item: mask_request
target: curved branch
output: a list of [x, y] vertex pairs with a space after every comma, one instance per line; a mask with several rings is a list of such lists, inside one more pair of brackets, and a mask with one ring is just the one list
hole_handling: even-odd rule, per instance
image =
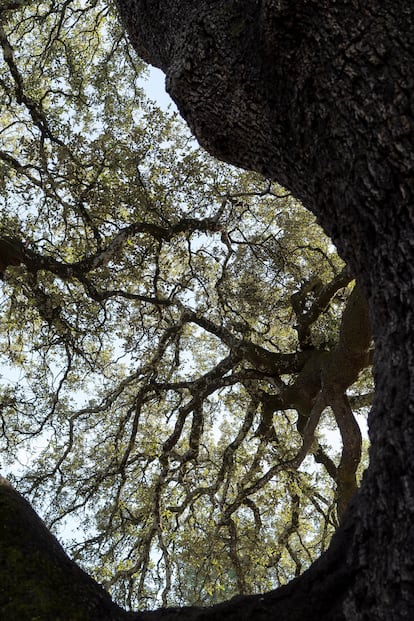
[[338, 514], [341, 519], [343, 515], [346, 507], [357, 489], [357, 484], [356, 473], [361, 459], [362, 445], [362, 435], [358, 424], [355, 419], [347, 397], [344, 393], [343, 395], [335, 395], [330, 402], [335, 418], [339, 428], [342, 440], [342, 452], [340, 461], [337, 471], [337, 500]]
[[[306, 349], [312, 346], [311, 339], [311, 326], [326, 309], [337, 291], [348, 285], [351, 281], [352, 277], [348, 266], [345, 266], [342, 271], [333, 278], [330, 282], [325, 285], [321, 283], [319, 277], [315, 282], [315, 279], [305, 285], [302, 289], [291, 296], [291, 302], [297, 318], [297, 328], [299, 343], [302, 349]], [[314, 294], [315, 298], [310, 307], [309, 310], [305, 310], [306, 297], [312, 291]]]
[[63, 610], [66, 618], [85, 620], [100, 619], [104, 621], [111, 621], [127, 619], [126, 613], [113, 603], [108, 593], [72, 561], [29, 504], [6, 480], [0, 477], [0, 564], [8, 570], [2, 572], [2, 583], [0, 591], [0, 617], [12, 621], [27, 618], [27, 610], [36, 610], [36, 616], [52, 619], [61, 618]]
[[[349, 586], [353, 584], [355, 577], [349, 565], [343, 561], [348, 540], [341, 531], [335, 535], [329, 550], [306, 572], [288, 585], [264, 595], [241, 596], [210, 608], [187, 607], [183, 608], [168, 608], [149, 612], [127, 613], [114, 604], [106, 592], [71, 560], [31, 507], [16, 490], [9, 486], [4, 479], [0, 479], [0, 515], [2, 526], [0, 530], [0, 563], [9, 570], [2, 572], [2, 588], [0, 592], [0, 611], [3, 617], [13, 621], [23, 619], [33, 600], [35, 614], [47, 618], [60, 618], [64, 609], [65, 617], [85, 621], [205, 621], [256, 619], [254, 621], [265, 621], [276, 616], [279, 621], [288, 621], [293, 618], [323, 621], [343, 621], [340, 602], [344, 599]], [[17, 587], [21, 593], [21, 599], [9, 598], [9, 593], [16, 594]], [[349, 526], [346, 535], [351, 536]], [[34, 593], [33, 584], [37, 587]]]

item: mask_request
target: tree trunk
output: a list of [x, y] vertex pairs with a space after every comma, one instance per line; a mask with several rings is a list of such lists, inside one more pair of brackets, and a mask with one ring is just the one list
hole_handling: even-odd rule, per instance
[[[413, 170], [414, 8], [411, 0], [367, 0], [363, 3], [349, 0], [197, 0], [117, 0], [132, 42], [140, 55], [166, 72], [168, 89], [200, 142], [213, 154], [236, 165], [255, 169], [286, 186], [314, 212], [363, 286], [368, 298], [376, 347], [375, 369], [376, 397], [370, 418], [371, 462], [359, 493], [353, 498], [328, 551], [306, 573], [282, 589], [263, 595], [239, 598], [209, 609], [168, 610], [125, 616], [132, 619], [270, 619], [304, 621], [328, 621], [351, 620], [390, 621], [414, 618], [414, 421], [414, 340], [413, 336], [414, 278]], [[77, 602], [86, 597], [76, 581], [91, 586], [86, 575], [81, 578], [66, 566], [59, 551], [56, 562], [67, 576]], [[0, 494], [7, 506], [15, 496], [0, 486]], [[42, 529], [42, 545], [55, 550]], [[87, 619], [107, 619], [92, 610]], [[99, 597], [99, 587], [95, 584], [91, 598]], [[121, 612], [113, 608], [113, 620]], [[63, 614], [61, 619], [78, 619]], [[28, 524], [35, 519], [27, 513]], [[21, 550], [30, 544], [24, 539]]]
[[0, 476], [0, 566], [1, 570], [0, 591], [0, 619], [6, 621], [121, 621], [129, 616], [112, 601], [107, 592], [71, 561], [26, 500]]
[[[414, 4], [403, 0], [368, 0], [364, 3], [348, 0], [297, 0], [163, 1], [118, 0], [125, 24], [138, 53], [167, 73], [167, 88], [199, 140], [213, 154], [236, 165], [257, 170], [287, 187], [314, 213], [364, 287], [368, 297], [376, 347], [375, 376], [377, 395], [370, 418], [371, 462], [361, 490], [343, 520], [343, 524], [325, 558], [292, 584], [281, 599], [269, 594], [275, 606], [267, 616], [301, 619], [414, 619], [414, 471], [412, 457], [414, 450], [414, 341], [413, 336], [414, 268], [413, 176], [414, 160]], [[308, 605], [310, 581], [325, 604], [327, 612], [315, 612], [314, 602]], [[291, 600], [302, 601], [301, 614], [284, 614]], [[330, 567], [327, 582], [324, 578], [324, 567]]]

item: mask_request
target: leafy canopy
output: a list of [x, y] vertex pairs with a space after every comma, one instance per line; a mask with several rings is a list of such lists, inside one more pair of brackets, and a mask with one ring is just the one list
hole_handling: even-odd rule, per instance
[[143, 94], [145, 68], [130, 47], [112, 4], [100, 0], [8, 1], [0, 8], [0, 210], [0, 268], [3, 276], [0, 311], [2, 471], [38, 505], [50, 526], [72, 542], [70, 550], [123, 604], [130, 607], [188, 603], [208, 604], [237, 594], [273, 588], [301, 572], [323, 551], [358, 482], [363, 441], [355, 415], [364, 414], [372, 398], [371, 339], [365, 301], [346, 267], [313, 219], [287, 192], [257, 175], [236, 170], [212, 159], [199, 149], [177, 116], [162, 111]]

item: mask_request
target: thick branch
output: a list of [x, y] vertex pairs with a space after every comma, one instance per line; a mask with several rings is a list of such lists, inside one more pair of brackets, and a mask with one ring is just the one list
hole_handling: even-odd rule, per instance
[[26, 246], [20, 239], [4, 236], [0, 238], [0, 271], [3, 272], [9, 266], [25, 264], [30, 271], [47, 270], [63, 279], [76, 277], [83, 281], [85, 274], [108, 264], [119, 251], [129, 238], [142, 234], [150, 236], [156, 240], [169, 241], [174, 237], [184, 233], [189, 234], [196, 231], [205, 232], [213, 232], [218, 230], [219, 226], [216, 218], [208, 218], [200, 219], [184, 218], [168, 227], [164, 227], [146, 222], [135, 222], [119, 231], [104, 247], [93, 254], [73, 263], [66, 263], [57, 260], [52, 257], [33, 250]]
[[0, 479], [0, 566], [8, 569], [3, 571], [0, 590], [0, 617], [9, 621], [19, 621], [29, 618], [57, 619], [62, 618], [84, 621], [100, 620], [105, 621], [120, 621], [127, 618], [125, 613], [112, 602], [108, 594], [67, 556], [60, 545], [24, 498], [3, 479]]
[[259, 370], [266, 371], [271, 375], [289, 374], [298, 373], [311, 356], [310, 352], [299, 352], [284, 354], [276, 352], [272, 352], [246, 339], [241, 339], [235, 336], [230, 330], [223, 326], [214, 323], [210, 320], [194, 312], [190, 309], [184, 309], [183, 314], [183, 318], [194, 323], [222, 340], [229, 348], [243, 356], [245, 360], [249, 362]]
[[[345, 267], [338, 275], [325, 285], [322, 284], [319, 279], [307, 283], [302, 289], [291, 296], [291, 302], [297, 318], [297, 328], [299, 342], [302, 349], [307, 349], [312, 345], [311, 340], [311, 326], [326, 309], [334, 296], [338, 290], [346, 286], [352, 279], [348, 267]], [[310, 307], [309, 310], [305, 310], [306, 299], [310, 292], [314, 293], [315, 298]]]
[[345, 509], [350, 499], [357, 490], [357, 486], [356, 473], [361, 459], [362, 443], [362, 438], [360, 429], [356, 421], [345, 394], [332, 397], [331, 404], [340, 432], [343, 444], [341, 458], [337, 471], [337, 499], [338, 513], [340, 517], [344, 514]]
[[0, 615], [9, 621], [21, 621], [34, 611], [36, 616], [48, 619], [61, 619], [63, 610], [65, 619], [84, 621], [224, 621], [239, 621], [245, 619], [264, 621], [274, 617], [281, 621], [289, 621], [293, 618], [322, 621], [343, 621], [344, 617], [340, 611], [340, 603], [354, 577], [343, 558], [345, 540], [343, 534], [335, 537], [329, 553], [316, 562], [317, 572], [307, 572], [287, 586], [264, 595], [239, 597], [211, 608], [174, 608], [142, 613], [126, 613], [113, 603], [106, 592], [69, 559], [61, 547], [26, 501], [3, 478], [0, 483], [0, 507], [2, 527], [0, 531], [0, 561], [7, 570], [2, 573], [2, 583], [0, 591]]

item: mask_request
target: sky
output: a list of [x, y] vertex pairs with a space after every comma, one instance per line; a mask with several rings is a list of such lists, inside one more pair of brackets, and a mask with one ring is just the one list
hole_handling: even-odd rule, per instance
[[149, 66], [149, 78], [142, 81], [142, 86], [150, 98], [157, 102], [161, 109], [166, 110], [170, 105], [172, 110], [177, 110], [175, 104], [166, 91], [165, 86], [165, 74], [157, 68]]

